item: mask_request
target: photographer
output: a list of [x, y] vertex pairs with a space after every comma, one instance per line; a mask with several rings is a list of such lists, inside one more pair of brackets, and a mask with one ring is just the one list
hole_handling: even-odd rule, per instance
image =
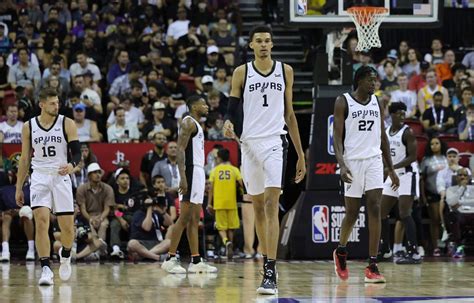
[[168, 250], [170, 245], [169, 232], [165, 240], [163, 236], [162, 231], [173, 223], [171, 217], [166, 213], [167, 206], [163, 203], [164, 199], [156, 199], [147, 198], [144, 202], [144, 208], [136, 211], [132, 219], [131, 228], [131, 239], [128, 244], [128, 250], [129, 254], [136, 254], [140, 257], [157, 261], [160, 261], [160, 254], [165, 254]]
[[167, 212], [170, 216], [174, 223], [177, 218], [177, 213], [172, 194], [166, 192], [166, 182], [164, 177], [160, 175], [157, 175], [152, 178], [152, 184], [153, 188], [152, 188], [150, 193], [153, 198], [161, 200], [159, 204], [166, 205], [167, 209]]

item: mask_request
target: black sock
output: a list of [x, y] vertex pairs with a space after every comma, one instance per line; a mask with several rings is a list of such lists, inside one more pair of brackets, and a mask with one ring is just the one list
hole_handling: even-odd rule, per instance
[[263, 257], [263, 262], [264, 260], [263, 265], [265, 271], [268, 261], [268, 256], [264, 254], [262, 255]]
[[71, 249], [67, 249], [63, 246], [62, 248], [61, 257], [65, 258], [69, 258], [70, 257]]
[[172, 258], [176, 256], [176, 254], [174, 254], [168, 253], [168, 255], [166, 259], [166, 261], [168, 261]]
[[[271, 275], [273, 276], [275, 272], [275, 270], [276, 260], [274, 259], [268, 259], [267, 262], [266, 271], [270, 270], [271, 271]], [[264, 273], [267, 275], [267, 272]]]
[[42, 267], [46, 266], [50, 268], [50, 262], [49, 257], [42, 257], [44, 258], [40, 258], [41, 267]]
[[196, 255], [198, 256], [192, 256], [191, 259], [192, 257], [192, 262], [193, 264], [197, 264], [201, 262], [201, 258], [200, 255]]
[[377, 261], [377, 256], [370, 256], [369, 259], [369, 266], [372, 265], [376, 265]]
[[383, 219], [381, 222], [381, 228], [382, 226], [381, 235], [381, 247], [380, 251], [384, 253], [385, 253], [390, 251], [390, 231], [389, 220], [387, 219]]
[[405, 227], [405, 233], [407, 241], [407, 252], [410, 254], [416, 253], [417, 242], [416, 235], [416, 228], [415, 223], [412, 217], [408, 216], [404, 218], [403, 217], [402, 221]]
[[340, 243], [336, 250], [336, 253], [339, 254], [347, 254], [347, 250], [346, 246], [342, 246]]

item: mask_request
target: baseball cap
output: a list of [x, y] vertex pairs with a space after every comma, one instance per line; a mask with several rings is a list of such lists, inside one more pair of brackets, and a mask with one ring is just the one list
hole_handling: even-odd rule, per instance
[[126, 168], [121, 167], [119, 168], [115, 171], [114, 177], [117, 179], [120, 174], [127, 174], [130, 178], [131, 176], [130, 171]]
[[73, 110], [75, 111], [79, 109], [84, 111], [86, 108], [86, 106], [82, 103], [78, 103], [74, 105]]
[[446, 153], [446, 155], [451, 154], [449, 153], [453, 153], [457, 155], [459, 154], [459, 150], [455, 148], [452, 147], [448, 149]]
[[92, 163], [88, 165], [87, 169], [87, 173], [89, 174], [93, 172], [99, 171], [103, 172], [103, 171], [99, 165], [98, 163]]
[[397, 50], [395, 49], [391, 49], [387, 54], [387, 58], [391, 59], [396, 60], [398, 59], [397, 52]]
[[218, 47], [214, 45], [210, 46], [207, 49], [207, 53], [208, 55], [214, 53], [218, 53], [219, 51]]
[[153, 109], [156, 110], [164, 110], [166, 107], [164, 103], [158, 101], [153, 104]]
[[209, 75], [206, 75], [202, 77], [201, 83], [204, 84], [209, 83], [213, 83], [214, 81], [213, 77]]

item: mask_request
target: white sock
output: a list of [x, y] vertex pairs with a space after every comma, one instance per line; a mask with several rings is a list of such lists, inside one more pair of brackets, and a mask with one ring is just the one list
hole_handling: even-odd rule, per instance
[[113, 248], [113, 251], [119, 251], [120, 249], [121, 248], [117, 245], [115, 245], [111, 248]]
[[3, 241], [2, 244], [2, 252], [9, 252], [9, 243], [7, 241]]
[[28, 240], [28, 250], [33, 251], [34, 251], [35, 247], [35, 241], [33, 240]]
[[402, 250], [402, 245], [403, 244], [399, 243], [400, 244], [394, 243], [393, 249], [393, 253], [395, 253], [401, 250]]

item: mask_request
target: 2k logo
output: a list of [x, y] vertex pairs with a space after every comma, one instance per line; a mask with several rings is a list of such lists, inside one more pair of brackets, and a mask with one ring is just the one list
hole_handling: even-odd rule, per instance
[[316, 163], [316, 165], [314, 173], [318, 175], [325, 175], [336, 174], [337, 163]]

